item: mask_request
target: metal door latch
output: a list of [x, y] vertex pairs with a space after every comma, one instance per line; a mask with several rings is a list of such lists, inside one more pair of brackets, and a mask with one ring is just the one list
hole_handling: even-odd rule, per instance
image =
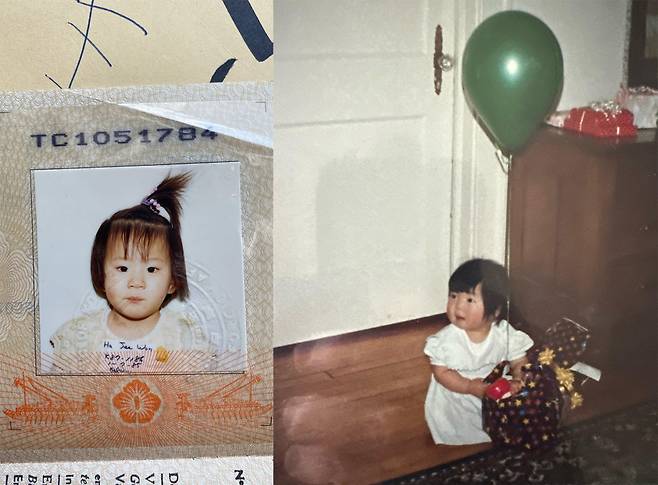
[[434, 67], [434, 84], [435, 92], [438, 96], [441, 92], [442, 80], [442, 73], [452, 70], [454, 66], [454, 59], [452, 56], [443, 53], [443, 49], [442, 26], [437, 25], [435, 36], [435, 48], [433, 61]]

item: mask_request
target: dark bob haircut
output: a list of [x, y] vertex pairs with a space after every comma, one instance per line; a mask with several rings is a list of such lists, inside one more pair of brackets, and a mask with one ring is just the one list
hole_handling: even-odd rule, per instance
[[112, 247], [116, 244], [122, 244], [126, 257], [131, 250], [136, 250], [144, 258], [148, 257], [149, 249], [154, 241], [161, 241], [168, 251], [171, 264], [172, 279], [175, 289], [174, 293], [166, 296], [163, 302], [163, 307], [176, 296], [183, 301], [189, 294], [183, 246], [180, 233], [181, 197], [191, 177], [189, 172], [174, 176], [168, 176], [138, 205], [118, 211], [100, 225], [95, 237], [92, 249], [90, 266], [92, 283], [95, 291], [99, 296], [106, 298], [104, 265], [108, 247]]
[[486, 259], [471, 259], [458, 267], [451, 276], [449, 282], [449, 292], [473, 292], [478, 284], [482, 283], [481, 290], [485, 317], [491, 317], [498, 322], [507, 314], [510, 291], [509, 279], [505, 268], [497, 262]]

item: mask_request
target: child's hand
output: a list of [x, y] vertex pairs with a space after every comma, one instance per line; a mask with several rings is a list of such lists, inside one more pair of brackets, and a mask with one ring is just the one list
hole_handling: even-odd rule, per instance
[[470, 394], [481, 399], [485, 396], [486, 389], [490, 384], [485, 383], [482, 378], [475, 378], [469, 380], [468, 387], [468, 394]]
[[518, 379], [512, 379], [510, 382], [510, 391], [512, 395], [514, 395], [518, 393], [524, 387], [524, 383], [522, 380]]

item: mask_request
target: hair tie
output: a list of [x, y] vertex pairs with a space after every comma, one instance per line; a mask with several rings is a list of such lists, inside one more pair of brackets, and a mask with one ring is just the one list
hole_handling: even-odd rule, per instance
[[142, 200], [141, 204], [144, 205], [150, 209], [155, 213], [159, 215], [165, 219], [171, 224], [171, 219], [169, 214], [154, 198], [148, 197]]

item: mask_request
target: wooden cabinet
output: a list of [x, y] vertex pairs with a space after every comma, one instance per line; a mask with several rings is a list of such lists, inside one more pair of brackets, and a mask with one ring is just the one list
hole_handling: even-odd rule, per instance
[[633, 139], [599, 139], [553, 128], [544, 127], [528, 147], [514, 159], [510, 177], [510, 272], [512, 283], [512, 320], [526, 322], [534, 329], [545, 328], [563, 316], [575, 319], [591, 330], [592, 338], [587, 354], [588, 361], [602, 366], [637, 363], [638, 359], [649, 359], [653, 368], [658, 350], [658, 256], [658, 194], [656, 130], [642, 130]]

